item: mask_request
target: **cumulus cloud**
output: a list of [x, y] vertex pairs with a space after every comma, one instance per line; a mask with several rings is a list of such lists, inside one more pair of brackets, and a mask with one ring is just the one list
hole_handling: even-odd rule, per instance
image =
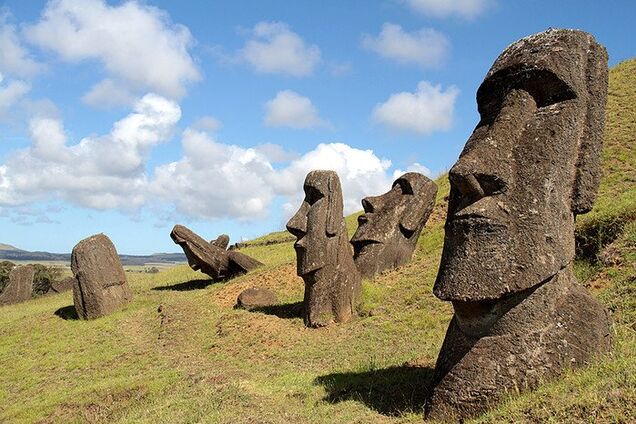
[[216, 118], [212, 116], [204, 116], [197, 119], [192, 125], [193, 128], [198, 129], [205, 131], [214, 132], [220, 129], [222, 125], [220, 121]]
[[56, 0], [48, 3], [37, 23], [24, 28], [24, 34], [30, 42], [56, 53], [65, 61], [74, 62], [93, 60], [101, 62], [112, 79], [99, 84], [87, 94], [87, 101], [104, 98], [104, 84], [111, 84], [115, 81], [124, 83], [134, 90], [149, 90], [171, 98], [181, 98], [185, 93], [187, 84], [200, 79], [200, 73], [188, 51], [194, 40], [186, 26], [172, 23], [164, 11], [137, 1], [130, 1], [112, 7], [103, 0], [86, 0], [79, 2], [72, 0]]
[[381, 32], [377, 37], [367, 34], [363, 35], [362, 44], [365, 49], [375, 52], [386, 58], [394, 60], [401, 64], [414, 64], [424, 68], [439, 66], [444, 60], [450, 45], [446, 37], [433, 29], [423, 29], [412, 32], [405, 32], [400, 25], [389, 23], [384, 23]]
[[435, 131], [448, 130], [452, 124], [455, 100], [459, 94], [459, 89], [453, 86], [443, 90], [441, 85], [433, 85], [426, 81], [421, 81], [415, 92], [402, 92], [391, 95], [387, 101], [376, 106], [373, 112], [373, 117], [375, 121], [394, 129], [427, 135]]
[[275, 127], [310, 128], [324, 126], [329, 126], [328, 122], [320, 118], [317, 110], [312, 103], [310, 99], [290, 90], [278, 91], [274, 99], [268, 101], [265, 105], [266, 114], [264, 119], [265, 125]]
[[321, 61], [321, 51], [316, 45], [307, 45], [304, 40], [284, 23], [280, 22], [269, 22], [263, 21], [255, 25], [251, 32], [251, 38], [247, 40], [245, 46], [238, 53], [240, 59], [251, 65], [257, 72], [264, 73], [289, 75], [299, 77], [311, 75], [316, 67]]
[[122, 85], [117, 83], [110, 79], [105, 79], [100, 82], [91, 88], [92, 89], [81, 98], [83, 102], [93, 107], [105, 109], [118, 106], [125, 106], [133, 104], [134, 100], [133, 94]]
[[9, 109], [21, 99], [22, 99], [24, 95], [30, 91], [30, 84], [20, 80], [11, 81], [6, 84], [3, 84], [3, 77], [0, 73], [0, 118], [2, 118]]
[[39, 200], [60, 199], [82, 206], [97, 209], [136, 209], [144, 203], [147, 180], [145, 169], [145, 162], [152, 147], [169, 138], [173, 128], [180, 118], [181, 112], [177, 104], [158, 95], [148, 94], [137, 102], [132, 113], [114, 124], [109, 134], [99, 137], [87, 137], [72, 145], [68, 144], [68, 138], [61, 122], [55, 118], [39, 116], [32, 119], [29, 124], [30, 135], [33, 142], [30, 147], [13, 153], [0, 169], [0, 205], [19, 205]]
[[430, 177], [431, 173], [430, 169], [417, 162], [415, 162], [407, 166], [405, 170], [398, 169], [394, 170], [393, 175], [393, 180], [408, 172], [415, 172], [420, 173], [426, 176]]
[[467, 19], [471, 19], [479, 15], [487, 9], [495, 0], [404, 0], [411, 9], [417, 12], [430, 16], [442, 18], [454, 15]]
[[26, 79], [30, 78], [42, 70], [43, 66], [35, 61], [30, 55], [19, 39], [15, 26], [7, 23], [8, 15], [0, 10], [0, 72], [17, 78]]

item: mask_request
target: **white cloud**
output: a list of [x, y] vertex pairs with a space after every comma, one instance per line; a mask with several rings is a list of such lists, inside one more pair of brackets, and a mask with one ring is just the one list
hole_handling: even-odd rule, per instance
[[4, 85], [2, 84], [3, 80], [2, 74], [0, 74], [0, 118], [18, 102], [24, 95], [30, 91], [30, 85], [23, 81], [17, 80], [11, 81]]
[[205, 131], [214, 132], [220, 129], [222, 125], [220, 121], [216, 118], [212, 116], [204, 116], [197, 119], [192, 125], [193, 128], [199, 129]]
[[30, 78], [42, 70], [43, 66], [35, 61], [29, 54], [20, 41], [15, 26], [7, 23], [8, 14], [0, 12], [0, 72], [22, 79]]
[[459, 94], [459, 89], [452, 86], [443, 91], [440, 85], [433, 85], [426, 81], [421, 81], [418, 85], [417, 91], [413, 93], [409, 92], [402, 92], [391, 95], [387, 101], [376, 106], [373, 112], [373, 116], [376, 121], [392, 128], [399, 130], [413, 132], [423, 135], [427, 135], [435, 131], [448, 130], [452, 124], [455, 100]]
[[255, 146], [255, 150], [260, 153], [264, 155], [271, 163], [276, 163], [287, 162], [298, 158], [300, 156], [296, 153], [287, 151], [281, 146], [277, 144], [271, 143], [266, 143]]
[[440, 18], [455, 15], [466, 19], [470, 19], [479, 15], [487, 9], [495, 0], [404, 0], [411, 9], [417, 12], [427, 15]]
[[267, 126], [278, 127], [282, 126], [296, 128], [310, 128], [324, 126], [329, 126], [328, 122], [319, 117], [318, 112], [309, 98], [302, 96], [295, 92], [290, 90], [284, 90], [277, 93], [276, 97], [265, 104], [266, 113], [264, 121]]
[[401, 26], [390, 23], [384, 23], [380, 34], [376, 37], [367, 34], [363, 35], [362, 42], [363, 47], [369, 50], [377, 53], [386, 58], [395, 60], [399, 63], [404, 64], [415, 64], [421, 67], [435, 67], [440, 65], [443, 61], [449, 48], [450, 44], [446, 37], [433, 29], [423, 29], [410, 33], [403, 30]]
[[[150, 90], [171, 98], [181, 98], [185, 93], [187, 83], [200, 79], [200, 73], [188, 51], [194, 40], [186, 26], [172, 23], [165, 12], [137, 1], [129, 1], [113, 7], [102, 0], [84, 0], [80, 2], [69, 0], [49, 1], [42, 15], [40, 21], [24, 28], [24, 34], [32, 43], [55, 52], [64, 60], [70, 62], [79, 62], [87, 60], [97, 60], [103, 64], [108, 74], [135, 90]], [[98, 87], [96, 96], [104, 98]]]
[[91, 90], [82, 97], [82, 101], [87, 104], [96, 108], [107, 109], [112, 107], [132, 105], [135, 101], [133, 94], [122, 85], [117, 83], [110, 79], [105, 79], [100, 82], [91, 88]]
[[207, 133], [189, 129], [185, 129], [182, 141], [184, 156], [178, 161], [160, 166], [155, 170], [155, 177], [150, 186], [150, 190], [157, 198], [174, 204], [178, 212], [200, 218], [232, 217], [238, 220], [265, 216], [274, 193], [267, 179], [274, 172], [268, 160], [254, 149], [247, 149], [232, 145], [217, 143]]
[[307, 45], [304, 40], [284, 23], [280, 22], [269, 22], [263, 21], [255, 25], [251, 32], [252, 38], [247, 41], [243, 49], [239, 50], [239, 58], [250, 64], [257, 72], [288, 75], [299, 77], [311, 75], [316, 67], [321, 61], [321, 51], [316, 45]]
[[420, 173], [426, 176], [430, 177], [431, 173], [430, 169], [424, 166], [417, 162], [415, 162], [407, 166], [405, 170], [398, 169], [394, 170], [393, 175], [393, 180], [408, 172], [415, 172]]
[[148, 94], [136, 103], [133, 113], [114, 123], [111, 132], [106, 136], [85, 138], [73, 145], [69, 145], [62, 123], [57, 119], [39, 116], [30, 120], [29, 129], [33, 143], [31, 147], [13, 153], [0, 170], [0, 204], [11, 205], [24, 204], [38, 200], [61, 199], [74, 204], [96, 209], [135, 209], [143, 204], [146, 196], [147, 178], [145, 174], [145, 162], [152, 148], [169, 137], [174, 126], [180, 118], [181, 112], [177, 104], [157, 95]]

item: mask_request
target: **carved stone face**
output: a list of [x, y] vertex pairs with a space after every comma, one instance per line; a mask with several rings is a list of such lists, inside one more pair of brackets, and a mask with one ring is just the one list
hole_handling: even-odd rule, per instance
[[429, 216], [434, 204], [437, 187], [432, 181], [421, 174], [415, 173], [406, 173], [394, 181], [391, 190], [379, 196], [366, 197], [362, 201], [365, 214], [358, 216], [358, 228], [351, 241], [354, 247], [356, 264], [364, 276], [368, 276], [378, 271], [407, 262], [410, 258], [420, 233]]
[[338, 236], [344, 232], [343, 209], [343, 202], [339, 179], [336, 173], [332, 171], [311, 171], [305, 179], [304, 186], [305, 197], [299, 209], [287, 224], [288, 231], [297, 237], [297, 241], [294, 245], [297, 256], [297, 272], [300, 277], [315, 271], [329, 264], [335, 264], [338, 248]]
[[[568, 48], [571, 38], [584, 37], [581, 33], [556, 33], [550, 43], [533, 45], [533, 38], [529, 37], [509, 47], [496, 61], [478, 91], [477, 98], [481, 119], [456, 163], [449, 172], [451, 188], [443, 256], [434, 291], [442, 300], [473, 301], [499, 298], [503, 295], [527, 289], [547, 279], [569, 263], [574, 256], [574, 214], [588, 210], [593, 202], [599, 177], [598, 161], [590, 151], [598, 152], [604, 115], [603, 92], [607, 88], [601, 83], [606, 65], [606, 52], [592, 40], [582, 43], [577, 38], [578, 48]], [[581, 57], [585, 57], [589, 49], [593, 60], [581, 65]]]

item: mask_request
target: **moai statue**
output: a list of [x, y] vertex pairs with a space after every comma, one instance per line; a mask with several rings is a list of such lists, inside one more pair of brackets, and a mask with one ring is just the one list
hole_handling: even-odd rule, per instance
[[16, 266], [9, 272], [9, 281], [0, 294], [0, 305], [4, 305], [20, 303], [32, 298], [32, 289], [35, 272], [33, 265], [25, 265], [23, 266]]
[[365, 213], [358, 217], [359, 226], [351, 241], [354, 248], [354, 261], [362, 277], [369, 278], [384, 270], [398, 267], [407, 263], [411, 260], [418, 238], [434, 207], [437, 190], [436, 184], [422, 174], [409, 172], [395, 180], [391, 189], [383, 195], [363, 198], [362, 203]]
[[343, 215], [343, 202], [340, 181], [335, 171], [314, 170], [307, 175], [304, 184], [305, 198], [296, 214], [287, 222], [287, 230], [298, 239], [294, 245], [297, 257], [297, 274], [302, 277], [305, 283], [304, 306], [304, 321], [308, 327], [319, 327], [328, 325], [333, 322], [344, 322], [349, 320], [354, 313], [361, 299], [361, 278], [354, 264]]
[[71, 269], [74, 275], [73, 290], [74, 305], [78, 315], [82, 319], [93, 319], [110, 314], [132, 300], [132, 293], [129, 286], [119, 257], [111, 240], [105, 234], [96, 234], [81, 241], [72, 249], [71, 262]]
[[439, 299], [452, 302], [454, 313], [436, 364], [433, 393], [427, 404], [427, 415], [434, 418], [462, 418], [477, 415], [503, 398], [506, 394], [533, 388], [541, 381], [558, 375], [566, 368], [579, 366], [610, 348], [610, 321], [602, 306], [575, 279], [573, 272], [575, 216], [589, 211], [593, 206], [600, 178], [600, 161], [608, 76], [606, 50], [588, 33], [571, 30], [548, 30], [513, 43], [497, 59], [477, 92], [477, 101], [481, 119], [456, 163], [449, 172], [451, 187], [443, 253], [434, 293]]
[[241, 274], [243, 274], [263, 265], [262, 263], [244, 254], [237, 251], [227, 251], [226, 248], [229, 243], [229, 237], [226, 235], [221, 235], [215, 240], [208, 242], [185, 226], [176, 224], [171, 232], [170, 236], [175, 243], [181, 246], [187, 258], [190, 267], [194, 270], [198, 270], [210, 276], [215, 281], [220, 281], [230, 279]]

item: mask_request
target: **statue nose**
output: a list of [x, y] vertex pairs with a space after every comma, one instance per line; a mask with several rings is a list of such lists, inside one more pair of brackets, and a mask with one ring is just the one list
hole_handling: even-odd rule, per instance
[[367, 213], [371, 213], [375, 212], [380, 208], [382, 203], [380, 198], [377, 196], [368, 196], [370, 197], [363, 198], [361, 202], [364, 210]]

